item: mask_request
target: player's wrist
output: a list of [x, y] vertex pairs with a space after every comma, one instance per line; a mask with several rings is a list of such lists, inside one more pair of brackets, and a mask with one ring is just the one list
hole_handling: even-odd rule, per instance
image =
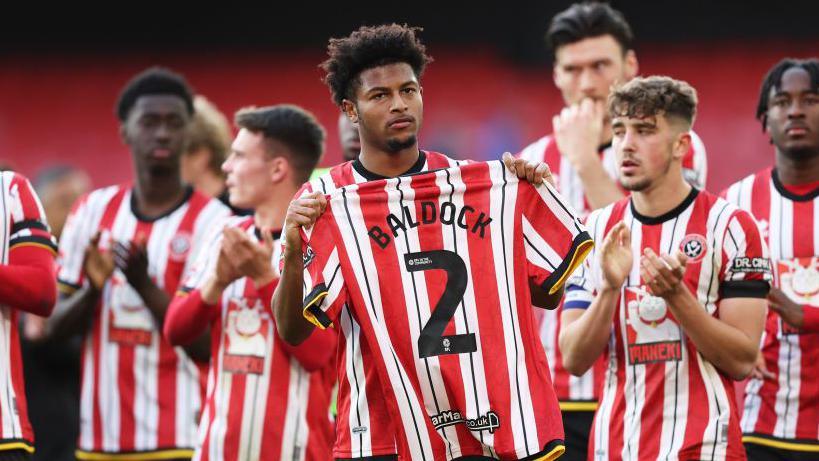
[[594, 147], [584, 146], [576, 149], [575, 154], [571, 158], [572, 165], [577, 170], [578, 174], [584, 174], [602, 169], [602, 164]]
[[268, 269], [263, 271], [252, 278], [256, 288], [260, 288], [267, 285], [276, 278], [275, 274], [273, 273], [272, 269]]
[[621, 289], [625, 281], [621, 281], [619, 284], [610, 282], [610, 281], [604, 279], [600, 289], [600, 294], [605, 294], [618, 293]]
[[214, 304], [217, 302], [227, 285], [220, 281], [219, 281], [217, 277], [208, 278], [200, 291], [202, 300], [208, 304]]

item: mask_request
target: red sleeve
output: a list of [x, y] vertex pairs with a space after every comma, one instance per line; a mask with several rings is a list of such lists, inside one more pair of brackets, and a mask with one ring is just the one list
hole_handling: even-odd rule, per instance
[[283, 348], [291, 355], [296, 358], [307, 371], [315, 371], [325, 366], [335, 354], [337, 343], [337, 333], [335, 329], [324, 329], [316, 328], [308, 338], [298, 346], [292, 346], [283, 341], [279, 341]]
[[[308, 339], [297, 346], [292, 346], [283, 341], [278, 342], [290, 355], [296, 358], [307, 371], [315, 371], [325, 366], [334, 355], [336, 350], [337, 332], [333, 329], [315, 329]], [[277, 279], [258, 289], [257, 290], [259, 297], [269, 306], [271, 302], [273, 293], [278, 283]]]
[[811, 306], [805, 306], [801, 306], [803, 313], [803, 323], [801, 329], [806, 332], [813, 333], [819, 332], [819, 308]]
[[56, 300], [56, 269], [53, 251], [40, 246], [30, 245], [21, 245], [12, 248], [9, 254], [9, 265], [0, 265], [0, 300], [3, 304], [41, 316], [50, 316]]
[[205, 303], [202, 299], [200, 290], [196, 289], [187, 294], [181, 293], [175, 295], [168, 308], [163, 327], [163, 333], [166, 339], [173, 345], [181, 346], [189, 344], [205, 331], [218, 314], [217, 306]]

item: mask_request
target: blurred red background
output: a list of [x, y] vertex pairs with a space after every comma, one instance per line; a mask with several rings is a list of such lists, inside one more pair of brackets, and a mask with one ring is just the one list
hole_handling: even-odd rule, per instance
[[[110, 54], [6, 55], [0, 61], [0, 158], [30, 177], [43, 167], [57, 163], [75, 165], [88, 170], [96, 186], [130, 180], [131, 166], [128, 150], [121, 144], [113, 107], [120, 88], [133, 74], [151, 65], [165, 65], [184, 74], [199, 93], [204, 94], [231, 118], [234, 111], [243, 106], [295, 103], [315, 113], [328, 132], [327, 152], [321, 164], [332, 165], [340, 160], [336, 127], [337, 110], [332, 104], [318, 67], [324, 53], [236, 52], [207, 54], [200, 52], [194, 54], [179, 52], [130, 54], [119, 57]], [[545, 62], [540, 68], [512, 64], [494, 53], [441, 47], [430, 50], [435, 58], [424, 77], [425, 118], [420, 145], [462, 158], [489, 159], [498, 157], [504, 150], [517, 151], [529, 142], [551, 131], [551, 118], [563, 104], [551, 80], [551, 70]], [[708, 188], [715, 191], [772, 162], [772, 149], [754, 117], [760, 83], [766, 70], [783, 56], [808, 57], [819, 48], [819, 40], [810, 42], [704, 43], [640, 46], [638, 52], [642, 75], [665, 74], [688, 81], [699, 91], [700, 105], [695, 128], [707, 145], [709, 166]]]

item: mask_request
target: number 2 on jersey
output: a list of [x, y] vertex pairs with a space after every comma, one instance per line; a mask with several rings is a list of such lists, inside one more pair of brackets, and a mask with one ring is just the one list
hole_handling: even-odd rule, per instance
[[457, 253], [446, 250], [434, 250], [406, 254], [404, 258], [407, 272], [417, 272], [438, 269], [446, 270], [447, 276], [447, 282], [443, 293], [434, 308], [428, 321], [422, 329], [418, 341], [419, 358], [425, 358], [441, 355], [469, 353], [477, 350], [475, 333], [443, 336], [446, 326], [452, 319], [458, 306], [461, 302], [467, 285], [467, 271], [464, 261]]

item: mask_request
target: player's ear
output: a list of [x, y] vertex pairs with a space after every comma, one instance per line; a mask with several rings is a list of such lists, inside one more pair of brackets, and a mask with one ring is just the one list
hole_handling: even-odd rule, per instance
[[628, 81], [636, 77], [639, 71], [639, 64], [634, 50], [627, 50], [624, 55], [624, 73], [625, 81]]
[[269, 176], [272, 182], [276, 184], [282, 181], [287, 177], [290, 170], [292, 169], [290, 164], [285, 155], [280, 155], [270, 160], [269, 166]]
[[130, 142], [127, 131], [127, 121], [124, 121], [120, 123], [119, 128], [119, 134], [120, 138], [125, 145], [130, 145]]
[[345, 98], [342, 102], [341, 108], [348, 118], [352, 123], [358, 123], [358, 114], [356, 106], [353, 102]]
[[682, 130], [677, 136], [677, 139], [674, 145], [674, 149], [673, 154], [674, 158], [680, 159], [684, 158], [689, 151], [691, 147], [692, 139], [691, 134], [689, 129]]

